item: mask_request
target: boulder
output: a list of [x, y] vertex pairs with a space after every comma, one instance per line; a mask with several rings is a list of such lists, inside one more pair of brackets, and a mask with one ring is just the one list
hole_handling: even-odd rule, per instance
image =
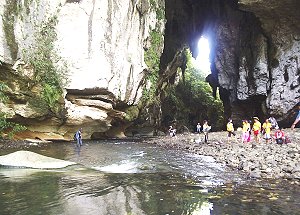
[[0, 165], [6, 166], [21, 167], [31, 168], [42, 169], [52, 169], [63, 168], [72, 165], [76, 164], [76, 163], [53, 158], [41, 155], [33, 152], [27, 151], [19, 151], [6, 155], [0, 156]]

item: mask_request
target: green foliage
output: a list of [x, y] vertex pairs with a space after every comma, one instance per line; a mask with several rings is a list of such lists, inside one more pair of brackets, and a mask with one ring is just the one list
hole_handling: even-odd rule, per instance
[[164, 20], [165, 18], [165, 14], [164, 5], [161, 5], [160, 2], [162, 1], [158, 0], [150, 0], [150, 5], [153, 10], [155, 10], [156, 14], [156, 18], [159, 20]]
[[161, 33], [155, 30], [152, 30], [150, 33], [150, 37], [151, 47], [147, 50], [145, 52], [145, 62], [150, 69], [150, 70], [154, 71], [158, 71], [159, 69], [160, 58], [161, 48], [163, 44], [163, 40], [162, 35]]
[[145, 52], [145, 62], [149, 69], [149, 71], [147, 75], [146, 76], [146, 80], [148, 87], [145, 87], [143, 91], [143, 99], [149, 104], [158, 102], [158, 100], [155, 94], [156, 90], [156, 87], [159, 75], [158, 76], [160, 60], [161, 48], [163, 44], [163, 39], [162, 34], [155, 30], [150, 31], [150, 37], [151, 47], [147, 50]]
[[132, 106], [128, 108], [125, 110], [126, 115], [125, 118], [125, 119], [130, 122], [131, 121], [132, 121], [137, 118], [139, 114], [139, 110], [137, 106]]
[[[66, 63], [61, 58], [58, 54], [54, 44], [57, 39], [57, 35], [55, 29], [58, 21], [56, 16], [52, 16], [40, 24], [36, 26], [36, 30], [34, 36], [35, 41], [31, 49], [23, 51], [23, 59], [31, 64], [35, 70], [35, 82], [42, 85], [44, 88], [39, 98], [34, 99], [29, 103], [33, 106], [37, 106], [36, 103], [41, 104], [40, 98], [43, 99], [51, 110], [58, 110], [59, 102], [58, 104], [59, 95], [62, 95], [63, 87], [68, 83], [68, 71]], [[11, 52], [12, 58], [16, 60], [18, 53], [18, 44], [17, 44], [14, 32], [14, 26], [17, 18], [23, 19], [23, 16], [30, 13], [30, 5], [35, 0], [14, 1], [16, 0], [6, 0], [6, 5], [3, 18], [3, 27], [7, 42]], [[38, 109], [44, 109], [45, 104], [43, 106]]]
[[[139, 116], [140, 118], [149, 119], [149, 115], [152, 119], [160, 118], [156, 116], [160, 111], [160, 99], [157, 95], [157, 84], [159, 79], [159, 75], [160, 57], [163, 50], [163, 35], [161, 31], [162, 27], [159, 25], [163, 24], [162, 20], [165, 20], [164, 9], [164, 1], [154, 0], [150, 0], [150, 4], [151, 10], [156, 12], [156, 17], [158, 20], [156, 23], [155, 29], [152, 29], [149, 37], [150, 47], [145, 50], [144, 55], [144, 60], [148, 68], [148, 69], [145, 75], [144, 82], [144, 87], [141, 101], [138, 106], [140, 107]], [[154, 120], [157, 125], [160, 120]]]
[[[68, 82], [68, 70], [66, 64], [57, 53], [57, 51], [54, 44], [57, 38], [55, 27], [58, 21], [56, 15], [41, 23], [38, 31], [34, 35], [35, 41], [35, 45], [31, 51], [24, 53], [24, 58], [34, 67], [35, 71], [35, 81], [43, 86], [43, 89], [40, 97], [43, 101], [38, 98], [35, 99], [35, 101], [31, 101], [31, 105], [44, 112], [45, 110], [45, 103], [53, 113], [58, 113], [60, 109], [60, 105], [58, 101], [61, 96], [62, 96], [63, 88]], [[36, 103], [40, 103], [37, 107]]]
[[167, 120], [172, 120], [176, 119], [180, 124], [185, 125], [191, 128], [194, 128], [195, 124], [204, 120], [209, 120], [209, 123], [211, 123], [215, 129], [221, 129], [223, 124], [223, 104], [218, 95], [216, 99], [212, 96], [212, 90], [209, 84], [205, 82], [205, 78], [203, 74], [197, 69], [192, 65], [191, 60], [192, 57], [189, 51], [186, 52], [187, 60], [187, 68], [184, 74], [184, 78], [180, 76], [180, 79], [177, 85], [169, 86], [165, 93], [166, 94], [166, 98], [163, 103], [163, 114], [165, 119], [165, 123], [168, 124]]
[[18, 132], [23, 131], [27, 129], [25, 126], [15, 123], [7, 121], [7, 120], [3, 114], [0, 114], [0, 137], [3, 138], [3, 133], [4, 131], [8, 131], [8, 136], [10, 139], [13, 138], [14, 134]]
[[51, 85], [47, 84], [44, 84], [43, 92], [42, 93], [42, 97], [43, 99], [54, 112], [58, 112], [57, 105], [57, 103], [60, 97], [61, 97], [61, 93], [55, 86]]
[[43, 96], [36, 96], [38, 97], [30, 98], [28, 101], [29, 104], [32, 109], [34, 109], [34, 111], [41, 114], [42, 115], [47, 114], [49, 112], [49, 108], [50, 108], [47, 102], [44, 98], [41, 97]]
[[6, 102], [8, 98], [4, 93], [4, 92], [7, 88], [7, 85], [1, 82], [0, 83], [0, 102]]
[[30, 63], [34, 66], [35, 70], [35, 77], [37, 82], [44, 83], [54, 86], [58, 88], [62, 88], [66, 83], [67, 71], [67, 67], [64, 61], [60, 67], [59, 63], [62, 59], [57, 53], [54, 42], [56, 41], [57, 37], [56, 30], [55, 32], [55, 27], [57, 23], [57, 17], [53, 16], [48, 19], [41, 24], [39, 31], [35, 33], [34, 38], [35, 36], [35, 45], [33, 53], [30, 53], [29, 59], [28, 59]]
[[[3, 132], [7, 130], [9, 131], [8, 133], [8, 137], [11, 138], [12, 138], [14, 134], [21, 131], [26, 130], [26, 127], [12, 122], [7, 121], [5, 114], [1, 113], [1, 109], [0, 111], [0, 135], [1, 139], [3, 136]], [[0, 102], [4, 103], [7, 102], [8, 98], [5, 94], [5, 90], [9, 87], [5, 84], [0, 82]]]

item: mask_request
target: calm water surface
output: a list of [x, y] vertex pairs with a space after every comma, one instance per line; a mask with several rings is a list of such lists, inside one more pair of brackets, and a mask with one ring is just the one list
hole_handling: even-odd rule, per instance
[[[300, 214], [300, 205], [299, 200], [300, 194], [299, 185], [289, 181], [269, 181], [249, 180], [217, 163], [209, 157], [188, 154], [182, 151], [168, 150], [131, 141], [111, 141], [86, 142], [80, 149], [69, 143], [55, 143], [43, 148], [29, 149], [33, 151], [48, 156], [76, 162], [78, 165], [59, 170], [42, 170], [11, 168], [0, 168], [0, 215], [33, 215], [37, 214], [50, 215], [58, 215], [62, 214], [71, 215], [149, 215], [173, 215], [237, 214]], [[0, 154], [8, 154], [8, 151]]]

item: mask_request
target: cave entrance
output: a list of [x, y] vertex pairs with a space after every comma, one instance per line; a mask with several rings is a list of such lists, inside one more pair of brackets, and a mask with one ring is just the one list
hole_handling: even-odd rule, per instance
[[187, 130], [191, 131], [195, 131], [197, 123], [203, 124], [203, 120], [207, 120], [214, 131], [223, 129], [223, 117], [224, 113], [223, 104], [220, 98], [218, 91], [216, 93], [216, 97], [214, 97], [213, 90], [206, 80], [208, 75], [211, 73], [209, 60], [210, 50], [208, 39], [202, 36], [199, 40], [199, 53], [196, 58], [193, 57], [190, 49], [185, 49], [184, 52], [186, 61], [184, 69], [184, 72], [180, 66], [177, 70], [175, 80], [175, 84], [169, 86], [165, 88], [164, 95], [161, 106], [162, 114], [162, 123], [163, 127], [167, 127], [171, 125], [176, 128], [179, 133]]
[[201, 36], [199, 40], [198, 41], [198, 55], [194, 61], [195, 67], [199, 69], [203, 75], [207, 75], [211, 74], [210, 64], [210, 48], [209, 39], [205, 36]]

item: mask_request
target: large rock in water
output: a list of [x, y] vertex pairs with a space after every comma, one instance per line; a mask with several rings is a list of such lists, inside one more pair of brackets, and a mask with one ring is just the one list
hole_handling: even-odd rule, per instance
[[[165, 1], [134, 0], [136, 1], [120, 0], [99, 1], [91, 0], [50, 0], [8, 1], [0, 1], [0, 14], [4, 18], [0, 20], [0, 70], [6, 71], [0, 75], [0, 80], [7, 84], [10, 88], [7, 94], [11, 100], [5, 104], [0, 103], [1, 110], [11, 119], [26, 125], [30, 131], [36, 132], [36, 138], [40, 138], [38, 132], [48, 133], [52, 132], [60, 135], [60, 139], [70, 139], [78, 128], [84, 127], [83, 138], [91, 138], [95, 133], [104, 134], [113, 127], [120, 127], [119, 132], [114, 128], [115, 133], [122, 135], [124, 128], [125, 109], [138, 102], [142, 94], [142, 85], [140, 84], [144, 77], [147, 67], [144, 61], [144, 51], [150, 47], [149, 41], [150, 33], [155, 29], [161, 32], [161, 38], [164, 27], [164, 22], [158, 19], [155, 8], [158, 4], [163, 5]], [[37, 35], [41, 38], [45, 38], [48, 42], [41, 50], [51, 49], [53, 44], [58, 57], [68, 66], [69, 82], [64, 94], [59, 100], [61, 110], [55, 112], [40, 104], [41, 100], [37, 98], [44, 90], [34, 78], [34, 68], [30, 68], [26, 61], [37, 46]], [[39, 35], [40, 28], [46, 25], [49, 32]], [[55, 28], [55, 33], [51, 35], [51, 27]], [[54, 57], [54, 63], [61, 64]], [[13, 69], [9, 69], [12, 65]]]
[[76, 163], [53, 158], [41, 155], [33, 152], [27, 151], [19, 151], [6, 155], [0, 156], [0, 165], [6, 166], [21, 167], [33, 168], [42, 169], [52, 169], [63, 168], [72, 165], [76, 164]]

